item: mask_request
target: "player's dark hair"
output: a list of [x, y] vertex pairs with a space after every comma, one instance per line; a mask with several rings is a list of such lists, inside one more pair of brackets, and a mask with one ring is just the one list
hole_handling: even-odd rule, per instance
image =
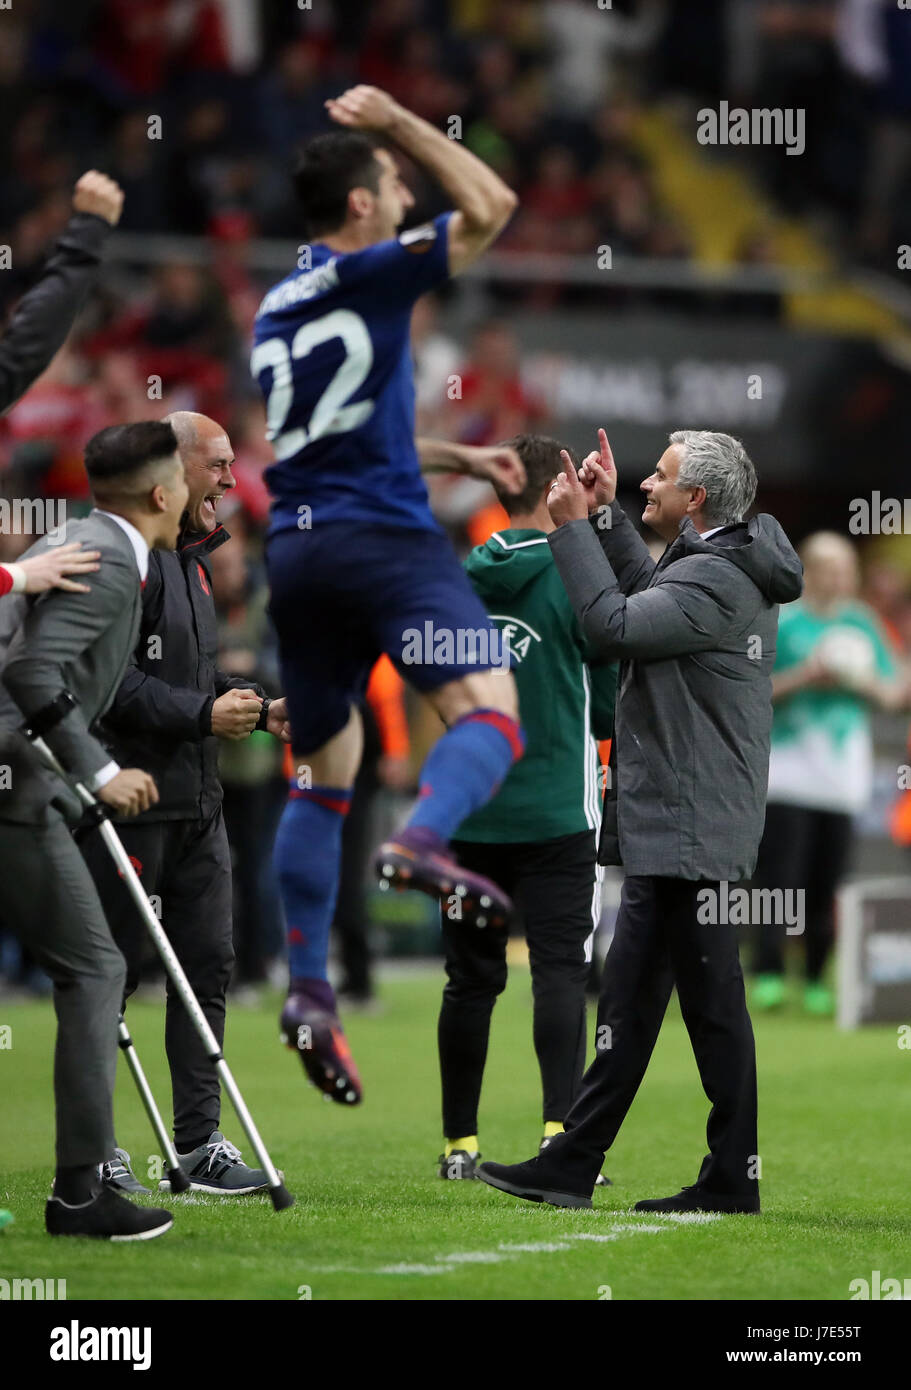
[[134, 423], [107, 427], [90, 438], [86, 446], [84, 456], [86, 469], [93, 492], [120, 489], [130, 474], [134, 474], [149, 464], [175, 455], [178, 450], [177, 438], [170, 424], [159, 421], [143, 421]]
[[382, 167], [375, 154], [377, 143], [371, 135], [357, 131], [342, 131], [321, 134], [308, 141], [299, 152], [293, 175], [293, 183], [304, 212], [306, 234], [313, 237], [338, 230], [346, 220], [348, 194], [353, 188], [364, 187], [374, 194], [378, 193]]
[[534, 511], [541, 500], [542, 495], [557, 475], [565, 469], [560, 454], [561, 449], [566, 448], [574, 464], [578, 469], [578, 460], [572, 449], [547, 436], [522, 434], [504, 442], [506, 446], [513, 448], [518, 454], [526, 469], [526, 485], [519, 495], [510, 495], [500, 488], [495, 489], [500, 503], [510, 516]]

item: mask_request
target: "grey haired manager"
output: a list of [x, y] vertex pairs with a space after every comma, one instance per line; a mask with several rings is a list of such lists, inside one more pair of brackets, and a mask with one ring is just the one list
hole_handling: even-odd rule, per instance
[[570, 465], [553, 486], [548, 504], [557, 528], [549, 538], [558, 570], [592, 651], [621, 661], [613, 749], [616, 795], [606, 806], [599, 857], [603, 863], [622, 864], [626, 873], [614, 937], [606, 960], [598, 1013], [599, 1035], [609, 1041], [588, 1070], [564, 1128], [540, 1157], [515, 1165], [481, 1164], [477, 1176], [512, 1195], [560, 1206], [590, 1207], [594, 1182], [644, 1076], [674, 984], [711, 1110], [706, 1128], [709, 1149], [695, 1182], [671, 1197], [638, 1202], [637, 1211], [759, 1211], [755, 1050], [738, 953], [737, 928], [702, 911], [725, 882], [747, 877], [754, 868], [764, 817], [772, 711], [771, 688], [779, 604], [800, 596], [802, 565], [775, 518], [761, 514], [745, 522], [756, 492], [756, 472], [741, 443], [724, 433], [676, 431], [654, 471], [641, 485], [647, 500], [642, 519], [668, 543], [658, 563], [615, 500], [616, 473], [605, 433], [578, 473]]

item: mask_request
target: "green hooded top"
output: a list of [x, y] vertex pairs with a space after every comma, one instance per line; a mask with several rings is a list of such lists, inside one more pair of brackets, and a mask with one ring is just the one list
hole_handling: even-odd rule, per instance
[[600, 827], [603, 782], [595, 739], [611, 737], [618, 663], [590, 664], [585, 641], [555, 566], [546, 534], [534, 529], [508, 529], [495, 533], [485, 545], [475, 548], [464, 563], [468, 575], [495, 625], [503, 632], [510, 650], [526, 741], [525, 755], [512, 767], [493, 799], [463, 822], [454, 838], [475, 842], [510, 843], [543, 841]]

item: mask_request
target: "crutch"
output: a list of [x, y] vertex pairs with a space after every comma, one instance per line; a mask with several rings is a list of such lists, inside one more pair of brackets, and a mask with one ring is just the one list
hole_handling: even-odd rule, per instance
[[[192, 1020], [235, 1110], [260, 1165], [266, 1173], [273, 1207], [277, 1211], [291, 1206], [294, 1200], [276, 1170], [211, 1028], [171, 944], [153, 909], [121, 841], [109, 819], [109, 810], [81, 782], [73, 781], [72, 785], [100, 833], [141, 914], [167, 972]], [[49, 768], [69, 783], [69, 778], [52, 751], [37, 731], [27, 726], [22, 731]]]
[[118, 1044], [125, 1056], [153, 1130], [169, 1165], [167, 1175], [172, 1193], [185, 1191], [191, 1187], [191, 1180], [180, 1165], [179, 1160], [153, 1096], [132, 1039], [122, 1014], [118, 1026]]
[[[118, 1023], [118, 1045], [123, 1052], [155, 1135], [168, 1164], [167, 1178], [172, 1192], [187, 1191], [191, 1186], [190, 1179], [180, 1165], [178, 1157], [154, 1098], [124, 1018], [121, 1013]], [[83, 837], [77, 832], [74, 838], [78, 840]]]

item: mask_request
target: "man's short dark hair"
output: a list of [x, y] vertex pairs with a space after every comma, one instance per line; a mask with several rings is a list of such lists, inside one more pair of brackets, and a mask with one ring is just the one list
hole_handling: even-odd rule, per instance
[[363, 187], [375, 194], [379, 192], [379, 181], [382, 169], [376, 157], [377, 144], [373, 137], [362, 132], [345, 131], [322, 134], [308, 141], [299, 152], [293, 176], [294, 187], [302, 205], [306, 222], [306, 233], [313, 237], [338, 230], [347, 219], [348, 195], [353, 188]]
[[143, 421], [134, 423], [107, 427], [91, 437], [86, 446], [84, 455], [86, 469], [93, 492], [116, 491], [129, 484], [131, 474], [135, 474], [147, 465], [174, 456], [178, 450], [177, 438], [170, 424], [159, 421]]
[[561, 449], [566, 448], [574, 464], [578, 469], [578, 460], [571, 449], [549, 436], [522, 434], [504, 442], [506, 446], [516, 450], [526, 469], [526, 485], [519, 495], [509, 495], [503, 490], [496, 488], [499, 501], [510, 516], [534, 511], [542, 499], [542, 494], [557, 475], [564, 470], [564, 464], [560, 456]]

